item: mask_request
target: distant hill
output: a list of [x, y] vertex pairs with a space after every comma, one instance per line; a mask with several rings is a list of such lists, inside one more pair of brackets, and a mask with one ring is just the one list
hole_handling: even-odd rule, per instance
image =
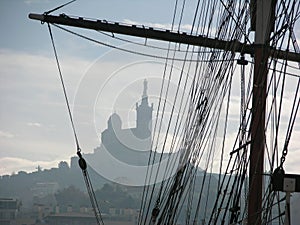
[[[43, 197], [50, 194], [53, 194], [59, 190], [72, 186], [77, 188], [82, 191], [86, 191], [86, 188], [81, 170], [78, 165], [73, 165], [70, 168], [66, 162], [61, 162], [58, 168], [47, 169], [43, 170], [39, 169], [36, 171], [31, 173], [27, 173], [23, 171], [19, 171], [17, 174], [1, 176], [0, 179], [0, 197], [14, 197], [22, 200], [23, 205], [29, 205], [34, 197]], [[108, 181], [95, 172], [92, 168], [88, 168], [89, 173], [95, 189], [99, 189], [103, 187], [104, 184], [108, 182]]]

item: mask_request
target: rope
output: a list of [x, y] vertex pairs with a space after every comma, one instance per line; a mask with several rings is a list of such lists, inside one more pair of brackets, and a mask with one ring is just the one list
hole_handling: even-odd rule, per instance
[[104, 225], [104, 224], [99, 208], [95, 195], [89, 175], [87, 169], [87, 164], [83, 157], [82, 158], [81, 150], [76, 132], [72, 114], [71, 111], [69, 102], [66, 89], [64, 82], [58, 57], [56, 49], [54, 42], [54, 39], [51, 28], [49, 22], [48, 24], [48, 28], [53, 48], [57, 66], [59, 73], [60, 80], [62, 85], [64, 95], [66, 104], [67, 106], [69, 118], [71, 123], [75, 141], [76, 144], [77, 154], [79, 158], [79, 165], [82, 170], [83, 175], [84, 179], [90, 199], [92, 206], [97, 222], [98, 225]]
[[81, 152], [78, 139], [77, 134], [76, 132], [74, 123], [73, 118], [71, 111], [69, 102], [66, 89], [64, 82], [60, 65], [58, 58], [57, 51], [54, 42], [54, 40], [51, 28], [49, 24], [48, 23], [48, 28], [54, 52], [57, 66], [59, 74], [59, 76], [62, 86], [65, 99], [66, 104], [67, 106], [69, 118], [70, 120], [73, 133], [76, 145], [77, 152]]
[[68, 5], [76, 1], [77, 0], [73, 0], [71, 1], [70, 1], [55, 8], [44, 13], [46, 15], [51, 13]]
[[[110, 44], [105, 43], [94, 39], [80, 34], [70, 30], [62, 27], [56, 24], [51, 24], [54, 26], [69, 33], [79, 37], [95, 43], [101, 45], [114, 49], [115, 49], [129, 53], [146, 57], [157, 58], [155, 59], [171, 60], [183, 62], [185, 61], [198, 62], [199, 62], [199, 59], [194, 59], [196, 60], [190, 59], [192, 60], [187, 60], [183, 58], [171, 58], [158, 55], [149, 54], [132, 50], [128, 49], [127, 49]], [[200, 62], [209, 62], [204, 60]], [[175, 50], [174, 52], [176, 52]], [[216, 61], [218, 61], [217, 59]]]

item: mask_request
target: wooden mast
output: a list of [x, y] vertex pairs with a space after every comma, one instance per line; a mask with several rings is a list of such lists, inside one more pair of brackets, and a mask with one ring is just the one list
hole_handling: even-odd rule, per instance
[[248, 212], [248, 225], [261, 225], [262, 204], [263, 182], [264, 165], [265, 135], [265, 122], [266, 100], [267, 77], [268, 73], [269, 44], [270, 35], [274, 25], [274, 13], [276, 1], [272, 0], [255, 0], [251, 2], [253, 12], [252, 13], [252, 29], [255, 30], [255, 43], [254, 66], [253, 87], [252, 110], [252, 119], [250, 128], [251, 138], [250, 155], [249, 178]]

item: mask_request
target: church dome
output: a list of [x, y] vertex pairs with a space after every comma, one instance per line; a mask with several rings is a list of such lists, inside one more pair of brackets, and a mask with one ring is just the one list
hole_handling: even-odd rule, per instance
[[108, 129], [121, 129], [122, 123], [120, 116], [116, 113], [114, 113], [109, 117], [108, 124]]

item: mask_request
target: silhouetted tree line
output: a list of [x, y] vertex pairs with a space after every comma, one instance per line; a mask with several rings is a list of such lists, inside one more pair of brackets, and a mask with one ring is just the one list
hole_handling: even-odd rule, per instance
[[[123, 188], [119, 185], [112, 185], [106, 183], [102, 188], [95, 191], [95, 193], [97, 200], [102, 212], [108, 212], [109, 208], [131, 208], [135, 209], [139, 207], [140, 199], [133, 197], [127, 192], [125, 188]], [[72, 185], [59, 191], [55, 193], [55, 198], [58, 205], [62, 207], [72, 206], [74, 208], [78, 208], [83, 206], [88, 207], [90, 206], [89, 196], [84, 192]]]

